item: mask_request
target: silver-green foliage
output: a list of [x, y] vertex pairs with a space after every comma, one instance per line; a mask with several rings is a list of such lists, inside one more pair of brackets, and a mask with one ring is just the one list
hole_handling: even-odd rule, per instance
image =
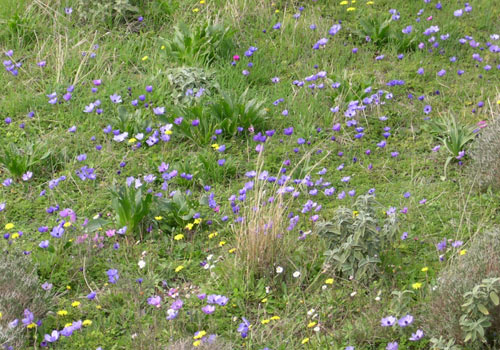
[[500, 311], [500, 302], [499, 298], [500, 288], [500, 277], [484, 279], [481, 283], [477, 285], [470, 291], [464, 294], [465, 303], [461, 306], [464, 312], [460, 319], [460, 323], [465, 335], [464, 342], [476, 343], [475, 342], [487, 343], [486, 332], [492, 325], [492, 314], [497, 316]]
[[397, 220], [394, 214], [387, 215], [385, 220], [378, 220], [375, 214], [377, 206], [374, 195], [359, 196], [355, 204], [355, 209], [341, 207], [337, 209], [332, 221], [321, 223], [318, 232], [329, 240], [331, 250], [325, 251], [327, 265], [331, 266], [335, 272], [346, 277], [352, 276], [358, 279], [371, 278], [377, 273], [381, 253], [390, 246], [394, 239], [397, 228]]
[[471, 172], [476, 178], [477, 182], [481, 188], [486, 188], [490, 186], [499, 190], [500, 186], [500, 118], [497, 118], [481, 131], [479, 136], [471, 148], [470, 155], [472, 162], [470, 168]]
[[2, 314], [0, 321], [0, 348], [6, 345], [16, 348], [20, 348], [24, 344], [26, 333], [20, 325], [14, 328], [9, 327], [8, 324], [16, 319], [22, 319], [24, 309], [28, 309], [34, 314], [36, 319], [41, 318], [49, 306], [49, 293], [42, 289], [37, 276], [36, 268], [31, 262], [31, 258], [18, 251], [2, 252], [0, 258], [0, 306]]
[[[482, 324], [481, 316], [487, 316], [479, 310], [485, 311], [483, 307], [478, 305], [482, 304], [492, 316], [489, 332], [500, 332], [500, 313], [497, 308], [496, 315], [488, 305], [486, 301], [474, 303], [477, 312], [474, 317], [468, 315], [462, 319], [463, 314], [467, 315], [462, 306], [468, 303], [475, 289], [482, 294], [485, 290], [481, 285], [488, 279], [500, 277], [500, 228], [494, 228], [488, 231], [479, 234], [470, 241], [465, 255], [458, 255], [451, 259], [439, 274], [436, 287], [427, 303], [423, 304], [423, 318], [429, 335], [446, 339], [452, 339], [459, 345], [464, 345], [470, 327], [479, 329], [479, 325], [485, 328], [486, 323]], [[469, 324], [472, 319], [477, 325]], [[472, 344], [466, 344], [471, 348]]]

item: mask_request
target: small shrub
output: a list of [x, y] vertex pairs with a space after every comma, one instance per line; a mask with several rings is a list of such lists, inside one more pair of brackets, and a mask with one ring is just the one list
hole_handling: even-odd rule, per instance
[[126, 186], [122, 186], [111, 190], [112, 198], [112, 206], [116, 214], [116, 221], [118, 225], [127, 227], [127, 232], [134, 234], [136, 234], [138, 230], [142, 237], [143, 226], [142, 224], [144, 220], [150, 213], [153, 202], [153, 195], [150, 193], [143, 194], [143, 186], [136, 187], [132, 182]]
[[221, 23], [215, 24], [207, 24], [198, 27], [193, 30], [186, 24], [182, 23], [175, 27], [175, 32], [172, 39], [165, 41], [166, 50], [166, 54], [174, 58], [178, 63], [190, 66], [195, 66], [199, 64], [205, 65], [209, 65], [215, 61], [217, 57], [228, 56], [230, 51], [233, 46], [232, 39], [234, 33], [230, 28], [226, 27]]
[[216, 81], [214, 72], [206, 69], [194, 67], [181, 67], [177, 68], [170, 68], [165, 71], [160, 72], [155, 80], [168, 82], [168, 86], [162, 90], [168, 91], [169, 96], [173, 101], [174, 105], [180, 104], [187, 105], [195, 103], [203, 96], [210, 96], [214, 90], [218, 89], [218, 85]]
[[183, 195], [180, 191], [177, 191], [172, 198], [162, 199], [158, 202], [159, 213], [163, 218], [159, 225], [162, 230], [172, 233], [179, 228], [183, 229], [193, 218], [199, 205], [199, 202]]
[[465, 146], [474, 139], [476, 135], [475, 130], [472, 126], [461, 124], [452, 116], [450, 117], [440, 117], [435, 120], [431, 120], [429, 124], [430, 132], [436, 138], [441, 141], [443, 145], [450, 155], [447, 158], [444, 168], [444, 180], [446, 177], [446, 171], [449, 164], [452, 160], [460, 159], [463, 155], [465, 151]]
[[210, 113], [216, 121], [219, 128], [223, 130], [225, 136], [232, 136], [236, 135], [238, 131], [237, 128], [240, 127], [247, 129], [251, 127], [257, 132], [263, 130], [265, 127], [266, 119], [266, 110], [263, 106], [266, 101], [260, 101], [257, 99], [247, 99], [247, 90], [237, 98], [227, 93], [222, 93], [222, 98], [215, 102], [211, 107]]
[[476, 176], [476, 180], [481, 188], [486, 188], [489, 186], [496, 189], [500, 189], [500, 137], [497, 136], [500, 134], [500, 118], [497, 118], [484, 129], [481, 132], [479, 136], [472, 146], [469, 154], [472, 160], [470, 167], [471, 172]]
[[110, 29], [118, 24], [128, 22], [136, 18], [139, 13], [139, 8], [135, 6], [133, 0], [102, 0], [98, 1], [90, 0], [77, 0], [74, 7], [75, 11], [74, 12], [81, 22], [86, 23], [94, 23], [97, 21], [100, 23], [105, 23]]
[[[458, 344], [463, 344], [467, 333], [459, 322], [464, 314], [462, 307], [466, 302], [466, 298], [470, 298], [470, 293], [477, 289], [481, 289], [480, 285], [484, 279], [500, 277], [500, 228], [495, 228], [490, 231], [475, 237], [471, 242], [466, 254], [462, 256], [457, 256], [450, 260], [445, 268], [440, 272], [436, 289], [433, 293], [430, 301], [424, 306], [424, 319], [428, 329], [428, 333], [437, 337], [441, 336], [445, 339], [452, 339]], [[499, 334], [500, 328], [499, 311], [496, 318], [491, 321], [492, 325], [488, 328], [488, 332]]]
[[18, 326], [14, 328], [10, 328], [8, 324], [16, 319], [22, 320], [24, 309], [28, 309], [35, 315], [35, 320], [41, 319], [49, 307], [49, 293], [42, 289], [38, 279], [36, 267], [32, 265], [30, 257], [18, 251], [2, 252], [0, 260], [0, 301], [2, 316], [0, 320], [0, 347], [9, 346], [20, 349], [24, 344], [27, 334], [20, 321]]
[[393, 242], [397, 227], [397, 222], [394, 214], [389, 215], [383, 224], [375, 216], [376, 203], [374, 196], [370, 195], [359, 196], [355, 204], [356, 210], [341, 207], [337, 210], [332, 221], [320, 223], [318, 233], [322, 235], [329, 241], [331, 249], [325, 252], [327, 265], [331, 266], [335, 272], [345, 277], [353, 276], [358, 279], [369, 278], [373, 277], [377, 271], [381, 253]]
[[123, 106], [118, 107], [117, 114], [114, 121], [114, 128], [118, 129], [122, 132], [128, 132], [130, 136], [138, 133], [143, 132], [147, 127], [152, 126], [152, 121], [143, 114], [141, 110], [136, 110], [132, 113], [127, 110], [128, 109]]
[[31, 143], [27, 143], [21, 146], [17, 146], [13, 143], [10, 143], [3, 146], [0, 152], [0, 162], [9, 172], [13, 177], [20, 178], [28, 171], [34, 171], [35, 166], [47, 158], [51, 154], [51, 150], [40, 143], [35, 144]]

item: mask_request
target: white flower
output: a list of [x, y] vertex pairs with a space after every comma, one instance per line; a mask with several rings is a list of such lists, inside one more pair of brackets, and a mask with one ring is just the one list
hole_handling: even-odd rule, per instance
[[301, 275], [300, 271], [295, 271], [292, 276], [295, 278], [299, 278]]
[[143, 260], [139, 260], [138, 265], [140, 269], [143, 269], [146, 265], [145, 261]]
[[276, 273], [281, 274], [283, 272], [283, 268], [280, 266], [279, 265], [276, 269]]
[[270, 292], [270, 287], [268, 286], [265, 287], [266, 293], [267, 294], [271, 293]]
[[375, 301], [380, 301], [381, 299], [378, 295], [375, 299]]
[[320, 328], [321, 327], [317, 326], [313, 329], [315, 332], [319, 332], [320, 330]]
[[323, 285], [322, 288], [322, 290], [326, 290], [327, 289], [327, 285]]
[[213, 254], [211, 254], [207, 256], [207, 260], [209, 261], [213, 258]]
[[349, 295], [352, 297], [354, 297], [357, 293], [358, 292], [353, 292]]
[[310, 309], [307, 313], [308, 316], [311, 316], [315, 311], [315, 309]]

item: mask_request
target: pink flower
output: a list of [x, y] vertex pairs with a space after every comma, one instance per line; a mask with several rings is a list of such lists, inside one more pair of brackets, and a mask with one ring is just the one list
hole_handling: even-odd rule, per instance
[[234, 61], [239, 61], [240, 60], [240, 56], [238, 55], [234, 55], [233, 58]]
[[106, 231], [106, 235], [109, 237], [113, 237], [115, 234], [116, 230], [112, 229], [114, 230], [110, 230]]

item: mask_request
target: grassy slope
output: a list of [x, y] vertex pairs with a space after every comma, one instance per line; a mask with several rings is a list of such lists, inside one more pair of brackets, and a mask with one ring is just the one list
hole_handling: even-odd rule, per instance
[[[423, 109], [426, 104], [433, 106], [431, 117], [451, 113], [469, 125], [498, 115], [499, 84], [498, 57], [486, 50], [480, 55], [494, 68], [487, 73], [470, 58], [475, 50], [457, 40], [467, 34], [483, 44], [495, 30], [499, 14], [492, 1], [475, 1], [472, 12], [457, 20], [452, 14], [461, 4], [443, 4], [442, 11], [420, 1], [376, 1], [372, 6], [358, 0], [355, 12], [330, 1], [307, 2], [299, 20], [291, 16], [299, 10], [287, 1], [213, 1], [200, 5], [193, 1], [143, 3], [144, 23], [108, 28], [91, 22], [80, 26], [76, 21], [77, 11], [68, 19], [59, 3], [5, 1], [0, 18], [7, 22], [18, 13], [26, 22], [3, 30], [1, 52], [14, 48], [14, 57], [25, 62], [17, 78], [4, 71], [0, 76], [0, 101], [2, 117], [10, 116], [13, 122], [0, 130], [3, 142], [44, 141], [52, 149], [51, 164], [43, 167], [30, 182], [0, 188], [0, 202], [7, 202], [7, 209], [0, 213], [1, 223], [13, 222], [25, 234], [12, 245], [31, 251], [42, 278], [53, 283], [57, 296], [51, 310], [67, 309], [71, 314], [64, 319], [49, 315], [40, 334], [76, 319], [91, 319], [92, 325], [53, 346], [62, 349], [107, 349], [154, 348], [202, 329], [249, 349], [268, 347], [272, 349], [299, 348], [303, 339], [309, 337], [309, 348], [340, 348], [351, 344], [363, 349], [385, 348], [386, 342], [397, 339], [408, 349], [425, 348], [425, 343], [404, 345], [409, 335], [379, 329], [379, 319], [393, 311], [390, 294], [394, 290], [410, 290], [414, 281], [425, 283], [412, 299], [410, 311], [418, 315], [419, 306], [426, 301], [441, 265], [434, 245], [444, 237], [464, 240], [495, 221], [499, 198], [497, 193], [474, 193], [463, 169], [455, 164], [450, 167], [447, 181], [440, 180], [446, 156], [443, 147], [438, 154], [430, 151], [438, 143], [426, 132]], [[234, 53], [243, 57], [236, 67], [229, 66], [230, 56], [211, 65], [221, 89], [239, 94], [248, 88], [248, 96], [265, 100], [271, 117], [269, 128], [277, 132], [265, 146], [265, 169], [277, 171], [285, 158], [295, 163], [308, 151], [322, 149], [323, 153], [310, 156], [310, 165], [321, 161], [313, 174], [325, 166], [329, 172], [323, 177], [339, 190], [355, 189], [360, 194], [373, 187], [383, 208], [408, 206], [408, 215], [401, 215], [401, 231], [409, 232], [409, 238], [383, 257], [383, 278], [368, 286], [338, 279], [324, 291], [321, 287], [331, 273], [322, 269], [325, 241], [313, 235], [299, 245], [291, 257], [279, 257], [292, 262], [284, 274], [245, 284], [228, 251], [235, 245], [230, 226], [220, 221], [221, 215], [210, 215], [214, 227], [202, 226], [180, 242], [156, 230], [137, 245], [120, 239], [120, 248], [114, 251], [112, 238], [100, 251], [91, 244], [64, 248], [64, 243], [82, 233], [78, 227], [71, 231], [60, 242], [36, 231], [39, 226], [55, 226], [55, 218], [44, 211], [51, 204], [75, 210], [80, 222], [97, 214], [112, 215], [109, 187], [115, 182], [123, 183], [126, 177], [154, 173], [161, 160], [196, 176], [192, 182], [174, 180], [171, 189], [191, 190], [196, 198], [203, 192], [201, 185], [211, 185], [223, 213], [230, 214], [227, 198], [238, 191], [247, 180], [242, 175], [256, 167], [255, 143], [250, 136], [220, 141], [229, 147], [223, 157], [173, 135], [173, 141], [135, 151], [101, 132], [111, 122], [117, 110], [107, 97], [117, 91], [128, 106], [127, 86], [135, 99], [150, 83], [155, 88], [147, 100], [171, 110], [166, 85], [157, 72], [179, 64], [161, 51], [162, 39], [171, 37], [173, 24], [183, 21], [193, 26], [214, 18], [236, 29]], [[393, 43], [377, 47], [358, 38], [354, 32], [360, 17], [388, 16], [390, 7], [399, 10], [402, 19], [390, 25], [399, 30], [411, 23], [418, 32], [418, 41], [428, 39], [419, 33], [432, 24], [441, 27], [438, 35], [450, 33], [450, 39], [440, 42], [445, 54], [423, 50], [409, 51], [401, 61]], [[332, 125], [345, 119], [342, 113], [332, 114], [328, 108], [345, 104], [368, 86], [393, 92], [394, 98], [366, 113], [359, 123], [366, 128], [366, 137], [356, 142], [353, 130], [343, 127], [337, 142], [329, 141]], [[157, 293], [165, 297], [169, 287], [179, 288], [186, 305], [176, 321], [165, 321], [165, 308], [155, 310], [146, 304], [146, 298]], [[327, 72], [329, 78], [350, 87], [339, 94], [328, 87], [321, 91], [294, 87], [290, 82], [315, 73], [314, 65]], [[211, 315], [202, 315], [195, 293], [199, 291], [228, 295], [231, 302]], [[339, 205], [349, 206], [354, 199], [319, 196], [311, 198], [324, 206], [320, 216], [327, 220]], [[235, 170], [219, 174], [200, 165], [199, 154], [226, 159]], [[84, 163], [96, 169], [97, 181], [81, 181], [74, 172], [82, 166], [74, 158], [84, 152], [89, 156]], [[47, 103], [46, 95], [54, 91], [62, 92], [75, 82], [72, 102], [54, 106]], [[325, 49], [315, 51], [310, 48], [339, 19], [344, 29], [330, 39]], [[236, 330], [242, 315], [254, 323], [248, 339], [242, 340]], [[242, 54], [250, 46], [258, 46], [248, 78], [240, 74], [249, 60]], [[65, 175], [69, 178], [44, 197], [38, 197], [50, 179]], [[82, 113], [84, 106], [98, 98], [103, 101], [103, 115]], [[212, 273], [198, 266], [210, 253], [222, 260]], [[392, 135], [385, 150], [376, 147], [385, 126], [390, 126]], [[119, 269], [120, 283], [106, 286], [106, 269]], [[49, 238], [58, 254], [39, 250], [38, 242]], [[311, 319], [310, 308], [322, 328], [317, 333], [307, 326]], [[104, 80], [96, 95], [89, 92], [92, 79]], [[85, 300], [90, 287], [99, 291], [98, 300]], [[404, 86], [388, 87], [384, 84], [393, 79], [405, 80]], [[139, 270], [136, 263], [146, 250], [146, 269]], [[292, 137], [282, 136], [282, 129], [293, 125], [295, 129]], [[299, 136], [311, 141], [311, 146], [295, 144]], [[473, 114], [470, 110], [481, 100], [486, 105]], [[275, 315], [281, 318], [264, 325], [260, 321]], [[414, 21], [419, 8], [425, 8], [419, 24]], [[305, 218], [299, 226], [306, 231], [312, 227]], [[300, 279], [290, 277], [295, 268], [303, 273]], [[96, 58], [82, 57], [82, 51], [97, 53]], [[214, 229], [220, 233], [214, 240], [206, 238]], [[36, 67], [36, 61], [47, 60], [46, 68]], [[352, 176], [348, 186], [339, 180], [344, 176]], [[66, 130], [75, 124], [79, 130], [73, 135]], [[303, 204], [309, 195], [304, 192], [297, 205]], [[443, 78], [435, 75], [442, 68], [448, 72]], [[385, 124], [377, 119], [382, 114], [390, 118]], [[284, 102], [275, 107], [271, 102], [284, 97]], [[179, 265], [186, 266], [179, 274], [172, 271]], [[422, 77], [415, 72], [420, 66], [426, 70]], [[33, 120], [25, 116], [30, 110], [36, 111]], [[69, 305], [76, 300], [82, 301], [78, 309]], [[134, 281], [141, 276], [145, 279], [141, 287]], [[271, 29], [278, 22], [282, 22], [282, 30]], [[270, 81], [275, 75], [281, 79], [277, 85]], [[463, 77], [456, 74], [457, 68], [465, 70]], [[386, 57], [380, 61], [373, 59], [382, 53]], [[396, 159], [389, 154], [394, 151], [401, 153]], [[357, 54], [350, 53], [354, 46], [360, 48]], [[120, 169], [119, 162], [126, 161], [126, 168]], [[266, 295], [265, 286], [271, 286], [271, 293]], [[283, 109], [290, 111], [287, 117], [281, 115]], [[428, 198], [425, 205], [418, 204], [422, 198]], [[344, 162], [342, 173], [335, 169]], [[416, 98], [425, 94], [424, 102]], [[370, 157], [363, 152], [372, 149]]]

